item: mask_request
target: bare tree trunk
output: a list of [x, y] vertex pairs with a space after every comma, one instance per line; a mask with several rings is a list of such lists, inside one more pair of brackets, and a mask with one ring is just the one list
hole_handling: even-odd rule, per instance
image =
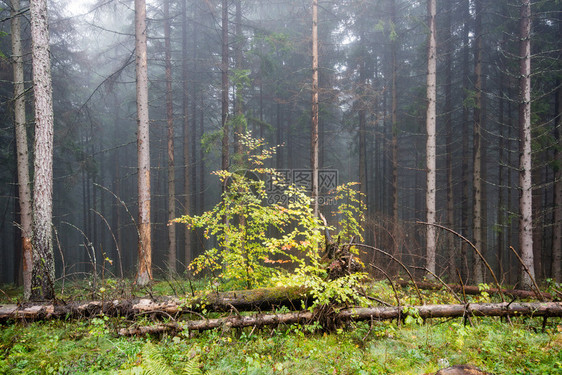
[[437, 58], [436, 53], [436, 26], [435, 22], [436, 10], [436, 4], [435, 0], [427, 0], [429, 24], [427, 87], [427, 108], [426, 121], [427, 137], [426, 152], [427, 174], [426, 209], [428, 226], [427, 227], [426, 252], [426, 268], [433, 273], [435, 273], [436, 267], [436, 230], [433, 225], [436, 221], [436, 62]]
[[[242, 154], [243, 150], [242, 145], [239, 140], [239, 135], [245, 132], [245, 129], [243, 115], [243, 82], [236, 82], [236, 94], [235, 111], [236, 119], [234, 152], [237, 156], [238, 162], [240, 163], [242, 159]], [[235, 54], [235, 65], [238, 72], [240, 74], [243, 62], [243, 56], [242, 52], [243, 46], [242, 23], [242, 9], [241, 0], [236, 0], [235, 15], [235, 31], [236, 35]]]
[[359, 84], [356, 94], [358, 101], [359, 133], [358, 131], [359, 153], [359, 166], [358, 164], [359, 174], [360, 192], [364, 195], [360, 198], [363, 202], [366, 199], [368, 190], [368, 183], [366, 173], [367, 166], [366, 165], [367, 152], [366, 147], [366, 138], [367, 134], [366, 129], [366, 110], [367, 92], [366, 87], [367, 83], [366, 64], [366, 55], [367, 53], [365, 44], [364, 21], [362, 18], [357, 22], [360, 22], [360, 29], [359, 33], [361, 53], [359, 57], [360, 61], [358, 62], [359, 68]]
[[524, 264], [529, 270], [530, 276], [523, 269], [521, 273], [521, 280], [522, 288], [527, 289], [532, 288], [532, 279], [535, 275], [533, 254], [532, 221], [532, 195], [531, 166], [532, 162], [531, 145], [531, 47], [530, 39], [531, 35], [531, 7], [530, 0], [521, 0], [520, 28], [520, 82], [519, 93], [520, 97], [519, 108], [519, 127], [520, 157], [519, 170], [520, 198], [519, 202], [520, 210], [519, 233], [519, 243], [521, 255]]
[[318, 198], [319, 190], [318, 181], [319, 159], [318, 131], [319, 111], [319, 97], [318, 74], [318, 0], [312, 0], [312, 115], [311, 138], [311, 158], [312, 180], [312, 194], [314, 215], [318, 216]]
[[146, 11], [146, 0], [135, 0], [136, 74], [137, 118], [138, 131], [137, 136], [138, 172], [139, 235], [138, 252], [138, 269], [135, 283], [140, 286], [146, 286], [152, 279], [152, 264], [151, 231], [150, 170], [149, 125], [148, 92], [147, 46]]
[[[556, 94], [556, 107], [555, 136], [558, 142], [559, 148], [555, 150], [555, 156], [559, 166], [555, 173], [554, 194], [554, 218], [552, 252], [552, 277], [557, 282], [562, 282], [562, 135], [561, 127], [562, 125], [562, 90], [561, 83], [559, 80], [557, 83], [558, 88]], [[559, 20], [561, 29], [562, 29], [562, 24]]]
[[[498, 121], [499, 125], [498, 150], [498, 196], [497, 219], [497, 223], [500, 229], [497, 235], [497, 246], [498, 272], [501, 278], [504, 273], [504, 264], [505, 257], [504, 253], [506, 228], [505, 227], [506, 222], [505, 218], [506, 206], [504, 195], [505, 186], [510, 186], [505, 183], [505, 171], [504, 173], [506, 163], [504, 155], [505, 144], [504, 133], [505, 119], [504, 115], [505, 109], [505, 77], [504, 73], [500, 71], [499, 74], [499, 86]], [[503, 69], [503, 61], [500, 55], [500, 63]]]
[[[469, 173], [469, 112], [467, 106], [463, 105], [462, 114], [462, 164], [461, 168], [462, 178], [461, 211], [461, 231], [464, 236], [469, 238], [469, 220], [468, 216], [469, 210], [469, 184], [470, 180]], [[469, 25], [470, 15], [470, 4], [469, 0], [463, 0], [463, 12], [464, 25], [462, 34], [463, 38], [463, 50], [462, 55], [463, 61], [462, 65], [463, 77], [463, 101], [468, 99], [469, 85], [469, 39], [470, 29]], [[469, 276], [468, 257], [466, 244], [461, 243], [461, 275], [468, 279]]]
[[53, 185], [53, 112], [51, 70], [49, 44], [47, 0], [37, 0], [30, 2], [32, 45], [33, 78], [35, 113], [35, 122], [34, 167], [35, 173], [33, 199], [33, 259], [31, 300], [54, 299], [54, 280], [55, 274], [52, 235], [52, 207]]
[[[482, 187], [481, 133], [482, 119], [482, 10], [482, 0], [475, 0], [475, 44], [474, 49], [475, 97], [473, 135], [473, 229], [473, 244], [482, 252], [483, 248]], [[474, 282], [478, 284], [484, 282], [483, 267], [482, 261], [479, 257], [475, 257], [474, 264]]]
[[[166, 87], [166, 106], [167, 128], [168, 173], [168, 222], [176, 218], [175, 187], [175, 171], [174, 148], [174, 129], [173, 106], [172, 77], [171, 54], [170, 27], [170, 19], [169, 6], [170, 0], [164, 0], [164, 28], [165, 50], [165, 65]], [[177, 258], [176, 247], [176, 225], [168, 225], [168, 270], [171, 277], [176, 273], [176, 262]]]
[[[452, 24], [451, 20], [452, 16], [452, 6], [451, 2], [447, 2], [446, 9], [446, 17], [445, 54], [446, 58], [445, 67], [446, 70], [445, 75], [445, 122], [447, 135], [446, 136], [446, 165], [447, 187], [446, 199], [447, 225], [449, 228], [453, 228], [454, 224], [453, 167], [453, 137], [452, 114], [453, 110], [452, 101], [452, 57], [454, 53], [452, 41]], [[455, 241], [453, 233], [448, 233], [447, 238], [448, 260], [447, 264], [449, 279], [451, 280], [455, 279], [456, 273], [456, 262]]]
[[18, 187], [18, 196], [20, 215], [21, 249], [23, 268], [24, 299], [29, 299], [31, 295], [32, 267], [32, 262], [33, 252], [31, 238], [32, 240], [32, 205], [31, 190], [29, 170], [29, 155], [26, 126], [25, 93], [23, 55], [21, 39], [21, 29], [20, 0], [12, 0], [11, 15], [12, 53], [14, 85], [14, 116], [16, 143], [17, 159]]
[[[191, 166], [190, 151], [195, 151], [190, 149], [190, 138], [189, 129], [190, 125], [189, 118], [189, 91], [188, 52], [187, 48], [188, 44], [188, 34], [187, 0], [182, 0], [182, 79], [183, 99], [182, 103], [183, 117], [183, 142], [184, 184], [184, 214], [190, 215], [192, 210], [191, 203]], [[191, 261], [192, 257], [192, 247], [191, 240], [193, 232], [186, 227], [184, 229], [184, 266], [187, 267]], [[197, 48], [197, 37], [194, 32], [194, 55]], [[191, 129], [195, 129], [196, 118], [194, 112], [192, 121], [194, 125]], [[192, 141], [195, 136], [191, 133]]]
[[[535, 303], [505, 303], [498, 303], [431, 305], [386, 307], [351, 308], [341, 310], [328, 318], [336, 325], [349, 321], [364, 321], [402, 319], [408, 316], [408, 311], [416, 311], [416, 316], [423, 319], [464, 317], [471, 316], [497, 316], [504, 317], [508, 316], [557, 317], [562, 316], [562, 306], [561, 302]], [[125, 328], [119, 329], [119, 335], [127, 336], [153, 334], [160, 334], [166, 332], [178, 332], [183, 330], [196, 331], [208, 330], [226, 327], [232, 328], [255, 327], [260, 327], [268, 325], [311, 324], [317, 320], [315, 313], [308, 311], [280, 314], [262, 314], [246, 316], [238, 315], [233, 315], [223, 318], [205, 319], [194, 321], [188, 321], [181, 324], [176, 322], [138, 327]]]
[[[398, 119], [397, 112], [398, 104], [397, 81], [398, 67], [397, 56], [398, 42], [395, 35], [391, 40], [391, 62], [392, 68], [391, 78], [392, 82], [391, 93], [392, 100], [391, 109], [391, 152], [392, 186], [391, 190], [392, 202], [392, 216], [393, 220], [392, 224], [394, 241], [394, 255], [399, 257], [401, 242], [401, 238], [399, 226], [398, 181]], [[391, 7], [391, 23], [396, 26], [396, 1], [392, 0], [390, 5]]]
[[228, 67], [229, 63], [228, 31], [228, 0], [222, 0], [222, 62], [221, 66], [222, 76], [222, 105], [221, 109], [222, 115], [221, 117], [223, 134], [222, 139], [222, 153], [221, 166], [223, 170], [228, 170], [229, 164], [229, 127], [228, 123], [229, 101], [229, 86]]

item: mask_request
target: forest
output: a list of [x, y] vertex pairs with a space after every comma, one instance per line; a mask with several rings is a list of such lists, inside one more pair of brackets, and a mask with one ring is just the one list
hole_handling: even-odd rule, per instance
[[484, 375], [470, 363], [496, 373], [552, 373], [562, 370], [562, 302], [562, 5], [559, 0], [160, 0], [0, 0], [0, 372], [49, 373], [114, 373], [271, 373], [448, 373], [447, 366]]
[[[184, 272], [189, 263], [217, 240], [168, 222], [184, 214], [203, 214], [221, 199], [221, 180], [211, 171], [243, 169], [245, 159], [237, 137], [245, 131], [277, 148], [268, 165], [319, 196], [320, 208], [330, 223], [333, 206], [325, 195], [337, 184], [357, 182], [365, 204], [364, 243], [385, 250], [409, 264], [424, 264], [445, 279], [473, 284], [492, 281], [480, 258], [470, 249], [469, 240], [482, 254], [502, 283], [531, 288], [516, 252], [535, 279], [561, 281], [562, 193], [560, 139], [560, 63], [561, 9], [558, 1], [535, 2], [463, 0], [437, 1], [433, 17], [422, 1], [380, 0], [321, 1], [317, 4], [316, 39], [313, 43], [312, 5], [305, 1], [149, 1], [146, 5], [147, 112], [145, 136], [150, 158], [137, 157], [137, 97], [135, 9], [130, 1], [78, 2], [52, 1], [48, 3], [53, 117], [52, 214], [55, 277], [85, 277], [102, 269], [116, 277], [134, 276], [138, 270], [139, 228], [149, 226], [153, 273]], [[7, 1], [2, 8], [2, 125], [0, 132], [1, 283], [22, 283], [22, 246], [31, 236], [20, 220], [31, 213], [22, 211], [17, 157], [23, 152], [33, 166], [35, 131], [33, 124], [32, 44], [29, 5], [24, 0], [17, 8]], [[15, 87], [21, 92], [27, 148], [23, 151], [15, 136]], [[320, 171], [320, 192], [311, 190], [313, 171]], [[13, 20], [18, 19], [19, 53], [15, 52]], [[139, 211], [139, 201], [150, 200], [148, 215]], [[270, 202], [287, 198], [270, 189]], [[140, 184], [148, 184], [148, 196], [139, 197]], [[15, 63], [22, 63], [22, 77], [15, 76]], [[26, 185], [33, 187], [34, 168], [27, 166], [32, 178]], [[451, 230], [428, 228], [427, 221]], [[148, 170], [148, 177], [141, 183], [141, 168]], [[313, 44], [318, 52], [313, 67]]]

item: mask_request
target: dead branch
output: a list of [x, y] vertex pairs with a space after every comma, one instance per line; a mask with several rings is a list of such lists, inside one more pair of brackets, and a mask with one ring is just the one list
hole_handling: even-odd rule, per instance
[[[349, 321], [384, 320], [399, 319], [414, 314], [424, 319], [461, 317], [468, 316], [490, 317], [497, 316], [501, 317], [514, 316], [545, 317], [562, 317], [562, 303], [558, 302], [524, 303], [503, 303], [465, 304], [435, 305], [426, 305], [402, 307], [349, 308], [334, 314], [332, 321], [341, 323]], [[283, 314], [260, 314], [249, 316], [232, 316], [221, 318], [190, 321], [179, 323], [160, 324], [147, 327], [138, 327], [124, 328], [119, 331], [120, 335], [126, 336], [175, 332], [186, 330], [191, 331], [201, 331], [221, 328], [226, 329], [250, 327], [259, 327], [269, 325], [310, 324], [314, 321], [314, 313], [308, 311]]]

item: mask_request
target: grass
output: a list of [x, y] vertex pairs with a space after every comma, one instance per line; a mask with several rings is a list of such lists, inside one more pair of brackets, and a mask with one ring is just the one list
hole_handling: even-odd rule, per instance
[[471, 363], [496, 374], [562, 374], [562, 327], [553, 321], [543, 333], [531, 320], [520, 320], [510, 324], [491, 318], [473, 321], [474, 326], [464, 325], [458, 320], [428, 322], [424, 325], [413, 324], [399, 328], [392, 322], [359, 323], [333, 333], [309, 332], [308, 327], [292, 326], [267, 329], [257, 332], [250, 329], [228, 331], [220, 330], [202, 333], [146, 338], [119, 338], [114, 332], [126, 323], [121, 319], [101, 318], [72, 322], [56, 321], [4, 326], [0, 333], [0, 374], [112, 374], [142, 368], [147, 362], [146, 344], [151, 341], [170, 369], [178, 371], [191, 361], [195, 361], [204, 374], [420, 374], [436, 371], [447, 364]]
[[[143, 338], [124, 338], [116, 334], [119, 328], [133, 324], [121, 318], [102, 317], [86, 320], [37, 322], [25, 324], [19, 323], [0, 327], [0, 374], [90, 374], [151, 373], [222, 374], [418, 374], [431, 373], [449, 365], [469, 363], [495, 374], [562, 374], [562, 324], [559, 318], [549, 318], [543, 332], [542, 319], [524, 318], [512, 319], [511, 323], [495, 318], [472, 319], [472, 324], [464, 325], [461, 319], [436, 319], [420, 324], [415, 321], [399, 326], [394, 322], [355, 323], [331, 333], [322, 332], [321, 327], [283, 326], [274, 328], [231, 330], [226, 329], [199, 333]], [[376, 283], [370, 291], [391, 303], [395, 297], [386, 283]], [[425, 303], [442, 303], [453, 302], [446, 292], [424, 292]], [[152, 294], [167, 294], [174, 289], [189, 290], [187, 285], [160, 283], [153, 288]], [[401, 303], [418, 304], [419, 300], [411, 290], [400, 290]], [[122, 291], [111, 283], [104, 284], [105, 294]], [[18, 295], [10, 289], [3, 302], [12, 301]], [[484, 293], [473, 300], [485, 302], [491, 297]], [[146, 317], [137, 324], [152, 324]]]

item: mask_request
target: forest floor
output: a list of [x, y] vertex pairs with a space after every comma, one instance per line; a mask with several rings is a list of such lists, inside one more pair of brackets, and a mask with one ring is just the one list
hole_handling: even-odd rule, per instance
[[[324, 332], [318, 324], [304, 326], [295, 324], [272, 327], [233, 329], [225, 328], [199, 332], [164, 333], [156, 336], [126, 337], [117, 334], [124, 327], [155, 324], [150, 315], [136, 317], [134, 322], [126, 318], [101, 315], [93, 318], [24, 322], [0, 326], [0, 374], [100, 374], [165, 373], [245, 374], [417, 374], [433, 373], [441, 368], [457, 364], [471, 364], [494, 374], [562, 374], [562, 319], [550, 318], [545, 322], [540, 318], [519, 317], [509, 320], [491, 317], [473, 318], [466, 322], [462, 318], [442, 319], [407, 319], [399, 324], [395, 321], [353, 322], [329, 332]], [[187, 294], [190, 288], [188, 284], [157, 282], [150, 291], [126, 291], [127, 296]], [[425, 299], [433, 303], [452, 303], [450, 295], [443, 291], [423, 291]], [[370, 290], [382, 299], [391, 302], [394, 297], [387, 283], [376, 283]], [[19, 290], [1, 288], [0, 304], [16, 302]], [[88, 285], [66, 285], [67, 290], [72, 290], [76, 295], [65, 295], [66, 299], [83, 298]], [[399, 290], [400, 298], [409, 305], [415, 303], [412, 291], [405, 288]], [[109, 289], [117, 290], [119, 281], [98, 285], [97, 293], [109, 293]], [[468, 296], [471, 302], [486, 302], [494, 298], [484, 292], [480, 295]]]

